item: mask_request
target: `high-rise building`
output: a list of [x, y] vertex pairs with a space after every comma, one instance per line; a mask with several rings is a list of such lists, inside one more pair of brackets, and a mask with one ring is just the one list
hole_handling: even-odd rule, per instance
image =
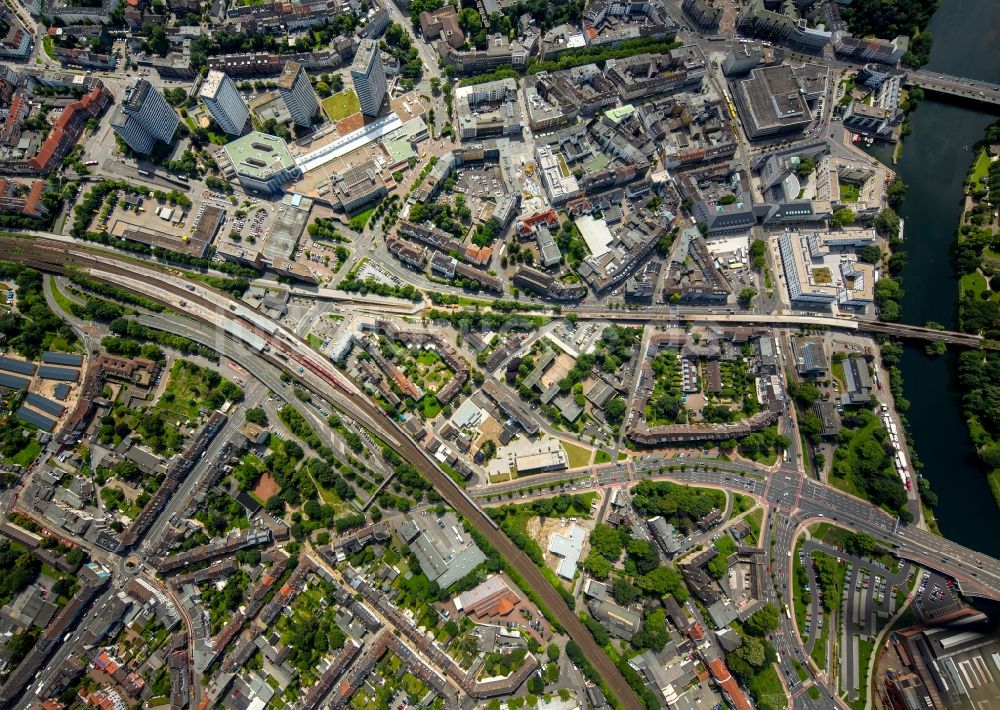
[[360, 43], [351, 68], [351, 75], [363, 115], [373, 116], [377, 115], [382, 104], [386, 91], [386, 80], [383, 66], [376, 41], [368, 39]]
[[249, 112], [232, 79], [221, 71], [213, 70], [208, 73], [207, 77], [200, 90], [199, 96], [215, 120], [226, 133], [232, 135], [241, 135], [249, 117]]
[[290, 61], [285, 63], [283, 71], [278, 80], [278, 93], [284, 102], [293, 122], [297, 125], [307, 127], [311, 125], [313, 116], [318, 112], [319, 104], [305, 71], [299, 63]]
[[155, 89], [146, 79], [140, 79], [131, 87], [126, 89], [121, 103], [111, 121], [112, 126], [134, 152], [149, 155], [157, 140], [167, 144], [172, 142], [180, 121], [179, 117], [160, 92]]

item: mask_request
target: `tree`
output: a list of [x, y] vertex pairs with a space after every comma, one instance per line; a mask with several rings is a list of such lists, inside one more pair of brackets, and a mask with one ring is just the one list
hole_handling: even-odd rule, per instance
[[757, 294], [756, 289], [748, 287], [740, 291], [738, 297], [740, 304], [743, 308], [748, 308], [750, 305], [753, 299]]
[[816, 385], [811, 383], [789, 381], [788, 386], [789, 392], [792, 396], [801, 406], [805, 408], [810, 406], [820, 398], [820, 391]]
[[853, 224], [855, 220], [855, 215], [853, 211], [845, 207], [836, 210], [830, 218], [829, 223], [830, 228], [835, 229]]
[[584, 563], [584, 569], [589, 572], [595, 577], [599, 579], [607, 579], [611, 573], [612, 565], [608, 560], [591, 549]]
[[881, 249], [875, 245], [863, 245], [858, 251], [858, 256], [861, 261], [872, 264], [876, 264], [880, 262], [882, 257]]
[[801, 159], [799, 163], [796, 167], [796, 172], [799, 177], [806, 178], [815, 170], [815, 160], [811, 157], [806, 157]]
[[892, 208], [886, 208], [879, 213], [874, 221], [874, 227], [879, 234], [890, 239], [895, 239], [899, 237], [900, 221], [898, 214]]
[[613, 562], [620, 558], [624, 545], [620, 534], [616, 529], [604, 523], [595, 526], [589, 537], [591, 548], [606, 559]]
[[623, 606], [627, 606], [633, 603], [641, 594], [641, 590], [635, 586], [624, 577], [616, 577], [612, 587], [612, 595], [617, 603]]
[[548, 657], [551, 662], [556, 662], [558, 659], [560, 654], [560, 650], [558, 646], [554, 643], [550, 643], [546, 648], [546, 652]]
[[887, 189], [887, 202], [891, 208], [896, 209], [903, 204], [907, 190], [907, 185], [898, 177], [892, 181]]
[[680, 604], [688, 599], [688, 593], [680, 574], [671, 566], [664, 565], [657, 568], [639, 578], [636, 582], [640, 588], [654, 596], [660, 597], [670, 593]]
[[624, 399], [620, 397], [616, 397], [606, 404], [604, 411], [605, 417], [608, 423], [613, 425], [620, 424], [623, 420], [627, 406]]
[[879, 546], [875, 538], [863, 532], [851, 533], [845, 540], [844, 545], [845, 550], [856, 557], [871, 557], [879, 550]]
[[762, 637], [777, 629], [780, 623], [780, 613], [778, 607], [773, 604], [766, 604], [760, 608], [745, 622], [744, 627], [747, 632], [755, 636]]
[[751, 265], [754, 270], [759, 270], [764, 268], [766, 261], [766, 243], [762, 240], [758, 239], [751, 242], [749, 252], [751, 259]]

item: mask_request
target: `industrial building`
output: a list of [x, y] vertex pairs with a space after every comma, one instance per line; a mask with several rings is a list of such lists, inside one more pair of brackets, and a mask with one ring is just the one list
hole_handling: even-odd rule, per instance
[[550, 536], [548, 551], [561, 559], [556, 571], [558, 576], [571, 581], [576, 574], [577, 564], [582, 553], [583, 546], [587, 538], [587, 530], [578, 525], [573, 523], [567, 533], [554, 533]]
[[441, 589], [446, 589], [452, 584], [472, 571], [480, 564], [485, 561], [486, 557], [463, 528], [454, 514], [448, 513], [439, 518], [421, 513], [413, 516], [400, 525], [398, 532], [417, 558], [423, 571], [430, 580], [437, 583]]

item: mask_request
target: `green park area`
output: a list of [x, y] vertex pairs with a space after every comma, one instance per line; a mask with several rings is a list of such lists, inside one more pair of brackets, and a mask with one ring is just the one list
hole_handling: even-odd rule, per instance
[[375, 210], [374, 206], [357, 213], [352, 216], [349, 221], [349, 225], [351, 229], [357, 232], [362, 232]]
[[[583, 467], [589, 464], [591, 456], [591, 451], [581, 446], [562, 441], [561, 444], [567, 455], [568, 468], [573, 469]], [[604, 452], [599, 452], [598, 457], [603, 453], [607, 456], [607, 461], [610, 461], [610, 457]]]
[[985, 149], [981, 148], [973, 165], [969, 177], [970, 188], [973, 195], [980, 196], [986, 193], [986, 188], [982, 181], [988, 174], [990, 163], [990, 158]]
[[838, 446], [835, 450], [830, 484], [846, 492], [861, 497], [902, 517], [905, 521], [909, 521], [906, 492], [892, 465], [892, 459], [886, 452], [887, 433], [878, 417], [870, 411], [862, 409], [845, 413], [843, 419], [844, 427], [837, 437]]
[[322, 103], [322, 108], [331, 121], [335, 122], [339, 121], [360, 111], [360, 103], [353, 88], [348, 88], [323, 100]]
[[227, 401], [239, 401], [242, 397], [242, 391], [237, 385], [224, 379], [215, 371], [185, 360], [178, 360], [172, 367], [167, 388], [156, 405], [156, 409], [166, 416], [173, 415], [178, 421], [196, 418], [202, 409], [208, 410], [217, 409]]
[[754, 675], [750, 687], [751, 692], [756, 700], [759, 710], [782, 710], [787, 707], [787, 701], [784, 689], [774, 666], [770, 665]]

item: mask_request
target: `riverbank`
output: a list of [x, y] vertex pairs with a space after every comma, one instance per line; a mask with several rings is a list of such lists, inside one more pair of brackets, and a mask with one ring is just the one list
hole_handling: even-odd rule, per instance
[[[958, 321], [962, 331], [981, 333], [990, 338], [1000, 337], [1000, 223], [997, 213], [997, 198], [990, 195], [1000, 195], [1000, 162], [995, 158], [1000, 152], [1000, 121], [986, 128], [983, 139], [973, 147], [973, 155], [963, 187], [963, 206], [956, 233], [955, 264], [958, 275]], [[959, 379], [962, 395], [962, 409], [969, 432], [996, 503], [1000, 508], [1000, 393], [993, 394], [1000, 374], [1000, 355], [989, 352], [966, 352], [959, 355]]]

